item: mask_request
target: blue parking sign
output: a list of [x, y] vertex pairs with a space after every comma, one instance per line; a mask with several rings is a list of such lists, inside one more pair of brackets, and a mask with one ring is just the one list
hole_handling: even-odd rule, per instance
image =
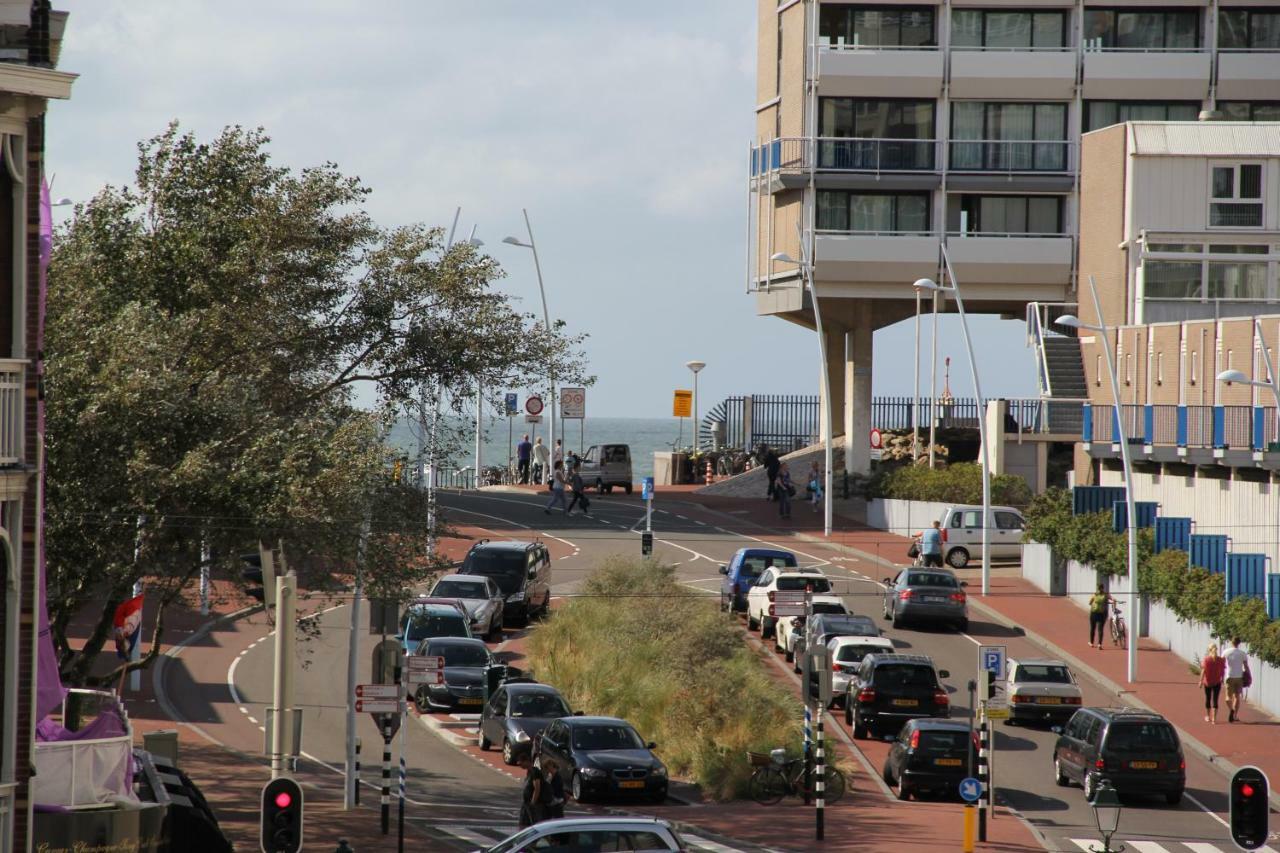
[[509, 392], [505, 394], [505, 413], [508, 417], [515, 416], [519, 412], [518, 399], [518, 394], [514, 392]]
[[1006, 646], [1000, 645], [984, 645], [979, 647], [979, 669], [990, 671], [994, 679], [1001, 679], [1005, 677], [1006, 661]]
[[654, 477], [645, 477], [642, 481], [642, 500], [648, 501], [652, 499], [654, 491]]

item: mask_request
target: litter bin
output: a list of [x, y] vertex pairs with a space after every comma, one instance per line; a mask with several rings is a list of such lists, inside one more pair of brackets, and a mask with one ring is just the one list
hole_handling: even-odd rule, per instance
[[143, 737], [143, 746], [146, 751], [154, 755], [162, 756], [175, 766], [178, 766], [179, 751], [178, 730], [166, 729], [145, 733]]

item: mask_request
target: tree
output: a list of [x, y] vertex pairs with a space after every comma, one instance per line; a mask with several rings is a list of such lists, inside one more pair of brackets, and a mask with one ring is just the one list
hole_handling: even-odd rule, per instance
[[[203, 545], [220, 568], [234, 567], [236, 554], [259, 542], [285, 541], [290, 564], [321, 570], [350, 568], [361, 524], [370, 518], [367, 581], [385, 591], [404, 590], [428, 570], [421, 496], [384, 476], [389, 455], [381, 440], [393, 415], [414, 405], [413, 396], [428, 384], [455, 399], [466, 398], [478, 379], [491, 389], [528, 381], [552, 364], [559, 376], [583, 378], [580, 342], [519, 313], [492, 286], [503, 273], [495, 262], [463, 244], [445, 251], [441, 229], [415, 225], [381, 229], [364, 210], [367, 189], [331, 164], [295, 171], [271, 164], [266, 134], [233, 126], [207, 144], [173, 126], [140, 146], [135, 186], [103, 188], [56, 237], [51, 267], [47, 334], [47, 550], [51, 622], [66, 681], [99, 684], [89, 670], [109, 636], [112, 612], [137, 580], [146, 579], [149, 605], [161, 608], [147, 660], [159, 652], [165, 612], [199, 573]], [[80, 609], [91, 611], [94, 626], [83, 650], [70, 648], [67, 625]], [[353, 389], [360, 383], [373, 386], [384, 407], [373, 413], [354, 406]]]

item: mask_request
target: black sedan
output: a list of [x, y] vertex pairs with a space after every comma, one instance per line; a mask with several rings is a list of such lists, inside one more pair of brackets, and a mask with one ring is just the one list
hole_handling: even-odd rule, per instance
[[437, 710], [451, 710], [455, 708], [480, 712], [484, 703], [484, 686], [485, 670], [494, 662], [485, 644], [481, 639], [455, 637], [436, 637], [423, 640], [417, 648], [417, 655], [435, 656], [444, 658], [444, 684], [420, 685], [415, 692], [415, 702], [420, 712], [427, 713]]
[[583, 802], [607, 796], [644, 796], [657, 804], [663, 802], [667, 796], [668, 776], [666, 766], [651, 752], [657, 745], [644, 742], [630, 724], [617, 718], [601, 717], [569, 717], [553, 721], [544, 731], [541, 741], [541, 760], [554, 759], [559, 774], [576, 801]]
[[496, 691], [484, 707], [479, 726], [479, 748], [486, 750], [500, 743], [504, 762], [509, 765], [515, 765], [521, 756], [531, 753], [533, 743], [552, 721], [572, 715], [560, 693], [549, 685], [534, 683], [506, 683]]
[[915, 719], [907, 722], [893, 743], [885, 760], [882, 772], [883, 780], [894, 789], [898, 799], [905, 800], [916, 793], [926, 790], [956, 798], [959, 794], [959, 784], [977, 767], [977, 756], [972, 735], [966, 722], [938, 719]]

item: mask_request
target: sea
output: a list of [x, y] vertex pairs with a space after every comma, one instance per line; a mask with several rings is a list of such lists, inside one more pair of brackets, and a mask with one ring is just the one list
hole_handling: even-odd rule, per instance
[[[563, 428], [557, 423], [557, 437], [563, 439], [566, 448], [583, 453], [590, 446], [605, 443], [624, 443], [630, 445], [634, 478], [638, 480], [653, 474], [653, 452], [658, 451], [669, 452], [675, 447], [690, 447], [692, 443], [692, 419], [660, 418], [615, 418], [598, 417], [579, 420], [565, 420]], [[482, 466], [507, 465], [515, 456], [515, 446], [527, 432], [532, 442], [539, 435], [548, 444], [548, 424], [545, 418], [540, 424], [527, 423], [522, 416], [512, 418], [487, 418], [483, 424]], [[455, 418], [447, 418], [451, 433], [463, 434], [456, 446], [444, 448], [445, 467], [463, 468], [474, 465], [474, 425]], [[415, 421], [402, 419], [393, 427], [389, 440], [412, 458], [418, 454], [420, 429]]]

